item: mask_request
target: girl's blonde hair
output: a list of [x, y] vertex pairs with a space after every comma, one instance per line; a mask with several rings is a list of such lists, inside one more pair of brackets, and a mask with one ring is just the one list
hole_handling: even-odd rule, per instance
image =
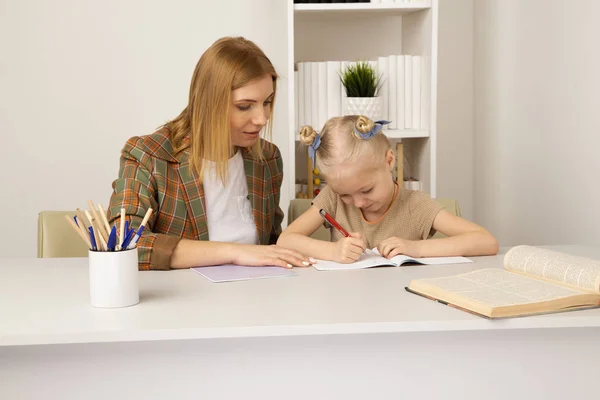
[[[190, 87], [188, 105], [177, 117], [164, 125], [170, 132], [173, 148], [176, 155], [190, 147], [190, 167], [196, 171], [201, 182], [203, 177], [205, 159], [215, 161], [218, 175], [225, 184], [227, 177], [227, 162], [231, 155], [230, 107], [232, 100], [232, 91], [267, 75], [272, 77], [274, 93], [271, 111], [274, 106], [276, 83], [278, 76], [272, 63], [264, 53], [255, 43], [242, 37], [223, 37], [212, 44], [201, 56], [195, 68]], [[255, 158], [263, 160], [261, 143], [259, 139], [251, 150]], [[268, 139], [272, 136], [272, 113], [266, 128]]]
[[[357, 133], [365, 134], [371, 131], [375, 125], [374, 121], [365, 116], [353, 115], [335, 117], [328, 120], [320, 133], [320, 144], [316, 150], [315, 159], [316, 165], [323, 174], [327, 175], [327, 169], [334, 165], [355, 163], [359, 157], [371, 154], [373, 161], [384, 160], [385, 154], [391, 147], [388, 138], [380, 131], [368, 139], [361, 138]], [[300, 142], [307, 146], [312, 146], [316, 138], [317, 132], [310, 126], [302, 126], [300, 133]]]

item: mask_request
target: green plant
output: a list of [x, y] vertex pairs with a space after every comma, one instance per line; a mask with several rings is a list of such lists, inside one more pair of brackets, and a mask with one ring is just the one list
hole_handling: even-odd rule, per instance
[[342, 84], [346, 91], [347, 97], [376, 97], [382, 84], [381, 77], [378, 73], [377, 69], [372, 66], [368, 61], [360, 61], [349, 65], [341, 72], [340, 77]]

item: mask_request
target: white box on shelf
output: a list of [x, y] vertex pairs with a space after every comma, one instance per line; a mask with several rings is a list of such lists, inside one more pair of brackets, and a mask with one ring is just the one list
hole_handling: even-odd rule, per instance
[[341, 62], [337, 61], [327, 61], [327, 119], [342, 115], [342, 87], [339, 75], [341, 67]]
[[398, 115], [397, 98], [397, 66], [398, 56], [394, 55], [390, 55], [388, 58], [389, 86], [388, 85], [389, 95], [389, 118], [391, 122], [389, 126], [391, 130], [398, 129], [402, 129], [405, 127], [398, 125], [397, 113]]
[[390, 83], [389, 76], [389, 64], [388, 57], [378, 57], [378, 68], [382, 82], [381, 83], [380, 95], [382, 104], [382, 118], [386, 120], [390, 120], [389, 105], [389, 87]]

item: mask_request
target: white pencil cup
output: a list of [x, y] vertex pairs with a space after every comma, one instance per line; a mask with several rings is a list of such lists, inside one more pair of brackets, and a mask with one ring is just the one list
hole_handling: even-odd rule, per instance
[[131, 306], [139, 303], [138, 264], [138, 252], [136, 247], [135, 249], [120, 251], [89, 251], [89, 272], [90, 294], [91, 305], [94, 307], [105, 308], [115, 308]]

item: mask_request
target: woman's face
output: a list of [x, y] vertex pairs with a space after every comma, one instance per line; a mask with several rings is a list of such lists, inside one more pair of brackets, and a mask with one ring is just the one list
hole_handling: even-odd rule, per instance
[[263, 78], [255, 80], [237, 89], [232, 92], [232, 103], [230, 109], [230, 122], [232, 145], [240, 147], [251, 147], [258, 140], [261, 129], [266, 125], [271, 113], [271, 106], [274, 95], [273, 81], [271, 75], [265, 75]]

